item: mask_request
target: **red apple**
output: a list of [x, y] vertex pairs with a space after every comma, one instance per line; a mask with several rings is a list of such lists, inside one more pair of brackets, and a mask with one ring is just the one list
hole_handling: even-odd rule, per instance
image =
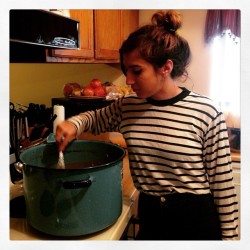
[[94, 90], [91, 86], [87, 86], [83, 88], [81, 92], [83, 96], [94, 96]]
[[68, 84], [65, 84], [63, 89], [63, 93], [65, 97], [72, 95], [73, 87]]
[[67, 83], [69, 84], [75, 89], [77, 89], [81, 88], [81, 85], [78, 83], [75, 82], [71, 83]]
[[96, 88], [102, 86], [102, 84], [101, 80], [97, 79], [92, 79], [89, 84], [92, 88]]
[[103, 86], [98, 86], [100, 87], [96, 87], [94, 90], [94, 92], [95, 96], [102, 97], [104, 97], [106, 94], [106, 92]]
[[78, 90], [82, 88], [81, 87], [80, 84], [76, 83], [67, 83], [66, 85], [65, 83], [63, 90], [64, 96], [67, 96], [65, 97], [69, 96], [74, 95], [74, 90]]

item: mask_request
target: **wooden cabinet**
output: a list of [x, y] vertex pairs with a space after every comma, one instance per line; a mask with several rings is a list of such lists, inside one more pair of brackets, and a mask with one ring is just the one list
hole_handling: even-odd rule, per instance
[[94, 14], [95, 18], [95, 58], [98, 59], [118, 59], [119, 57], [119, 48], [121, 44], [121, 10], [96, 10]]
[[119, 60], [119, 49], [124, 39], [126, 39], [129, 34], [138, 27], [138, 10], [96, 10], [95, 13], [95, 59], [114, 59]]
[[119, 62], [119, 49], [123, 40], [134, 30], [138, 27], [138, 14], [139, 16], [138, 10], [70, 10], [71, 19], [72, 18], [80, 21], [80, 50], [52, 50], [47, 57], [47, 61], [52, 62], [92, 62], [96, 63], [101, 62], [105, 63], [108, 62]]
[[93, 19], [93, 11], [91, 10], [86, 10], [82, 11], [76, 10], [70, 10], [70, 14], [71, 18], [75, 19], [80, 21], [80, 25], [79, 29], [80, 33], [80, 50], [62, 50], [58, 49], [52, 50], [52, 56], [55, 57], [66, 57], [83, 58], [81, 57], [88, 58], [93, 58], [94, 56], [94, 50]]
[[80, 21], [79, 32], [80, 30], [80, 49], [78, 50], [72, 50], [58, 49], [48, 50], [47, 53], [47, 62], [83, 62], [86, 60], [93, 60], [94, 56], [94, 37], [93, 14], [93, 10], [70, 10], [70, 17], [72, 18]]
[[121, 13], [122, 17], [121, 22], [121, 28], [122, 26], [121, 33], [122, 41], [126, 39], [130, 33], [137, 29], [139, 25], [139, 11], [137, 10], [122, 10]]

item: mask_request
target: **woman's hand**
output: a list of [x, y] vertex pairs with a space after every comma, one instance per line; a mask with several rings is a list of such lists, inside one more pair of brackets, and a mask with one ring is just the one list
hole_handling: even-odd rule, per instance
[[75, 126], [71, 123], [65, 120], [57, 126], [56, 131], [56, 137], [55, 137], [57, 142], [59, 146], [59, 152], [62, 151], [64, 151], [68, 144], [70, 142], [75, 139], [77, 134], [77, 130]]

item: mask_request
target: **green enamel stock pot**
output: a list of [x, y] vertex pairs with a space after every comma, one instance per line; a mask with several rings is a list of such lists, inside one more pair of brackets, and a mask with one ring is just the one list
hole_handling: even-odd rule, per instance
[[125, 150], [119, 146], [111, 143], [99, 141], [85, 140], [75, 140], [65, 149], [64, 154], [65, 168], [58, 168], [57, 164], [58, 160], [58, 148], [56, 143], [49, 143], [43, 144], [27, 149], [21, 153], [20, 158], [23, 165], [23, 177], [24, 193], [26, 208], [26, 215], [28, 223], [34, 228], [45, 233], [56, 236], [76, 236], [85, 235], [97, 232], [106, 228], [113, 224], [120, 217], [122, 210], [122, 172], [123, 158], [125, 154]]

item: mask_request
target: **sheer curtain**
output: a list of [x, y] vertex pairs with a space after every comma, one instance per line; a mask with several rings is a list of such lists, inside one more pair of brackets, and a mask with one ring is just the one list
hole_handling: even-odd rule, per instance
[[211, 98], [217, 101], [220, 105], [226, 117], [227, 123], [229, 127], [240, 127], [240, 10], [208, 10], [207, 15], [205, 33], [205, 39], [207, 43], [209, 43], [211, 51], [211, 73], [210, 94]]

